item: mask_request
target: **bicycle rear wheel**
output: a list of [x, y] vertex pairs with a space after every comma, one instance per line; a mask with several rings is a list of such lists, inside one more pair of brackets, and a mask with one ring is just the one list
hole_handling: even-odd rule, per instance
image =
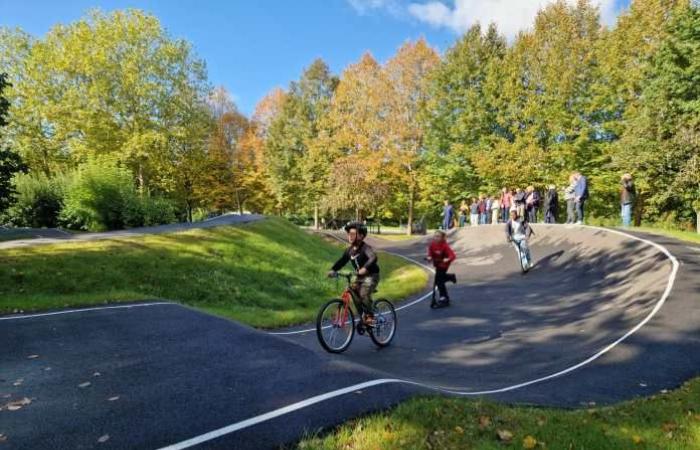
[[319, 311], [316, 322], [317, 337], [322, 347], [327, 351], [333, 353], [341, 353], [347, 349], [350, 345], [354, 336], [355, 329], [354, 322], [354, 315], [351, 308], [338, 298], [327, 302]]
[[526, 274], [529, 270], [530, 266], [529, 261], [525, 252], [523, 252], [519, 244], [518, 245], [518, 255], [522, 272]]
[[374, 302], [374, 313], [375, 325], [369, 329], [369, 333], [370, 337], [375, 344], [380, 347], [385, 347], [389, 345], [394, 337], [396, 331], [397, 321], [397, 316], [393, 304], [389, 301], [385, 299], [379, 299]]

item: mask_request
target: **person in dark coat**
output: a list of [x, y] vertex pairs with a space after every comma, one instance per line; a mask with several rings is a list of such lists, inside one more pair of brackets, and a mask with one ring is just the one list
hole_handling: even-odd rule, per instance
[[629, 227], [631, 223], [632, 210], [633, 208], [636, 196], [636, 191], [631, 174], [627, 173], [622, 176], [621, 181], [620, 194], [621, 212], [622, 222], [624, 227]]
[[451, 229], [453, 225], [454, 217], [454, 210], [449, 200], [444, 200], [443, 218], [443, 222], [442, 229], [446, 231]]
[[557, 190], [555, 185], [549, 185], [548, 190], [545, 196], [544, 208], [545, 214], [545, 223], [549, 223], [551, 224], [556, 223], [556, 218], [558, 214], [559, 205], [558, 196]]

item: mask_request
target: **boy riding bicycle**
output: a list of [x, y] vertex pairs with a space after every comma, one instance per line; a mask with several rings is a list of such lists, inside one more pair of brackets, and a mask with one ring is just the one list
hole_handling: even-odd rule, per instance
[[530, 268], [532, 265], [530, 251], [528, 243], [529, 237], [534, 233], [529, 224], [525, 218], [520, 218], [516, 210], [510, 210], [510, 219], [506, 224], [506, 237], [508, 242], [513, 244], [516, 249], [517, 250], [525, 254]]
[[377, 256], [372, 247], [365, 243], [364, 240], [367, 235], [367, 229], [364, 224], [357, 222], [353, 222], [347, 224], [344, 228], [347, 234], [348, 240], [350, 245], [328, 273], [328, 277], [335, 277], [340, 269], [350, 262], [358, 275], [353, 286], [353, 290], [358, 293], [362, 303], [355, 305], [358, 311], [364, 319], [365, 324], [372, 326], [374, 319], [371, 295], [378, 287], [380, 270], [377, 261]]

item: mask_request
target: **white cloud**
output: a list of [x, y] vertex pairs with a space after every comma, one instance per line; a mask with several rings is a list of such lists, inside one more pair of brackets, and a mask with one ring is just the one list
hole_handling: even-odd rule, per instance
[[[518, 32], [531, 26], [538, 11], [555, 0], [455, 0], [453, 6], [449, 6], [442, 1], [433, 0], [426, 3], [411, 3], [408, 7], [409, 14], [420, 21], [427, 23], [438, 28], [448, 28], [458, 33], [462, 33], [474, 24], [478, 22], [485, 26], [492, 22], [496, 23], [500, 31], [510, 38], [514, 37]], [[604, 23], [613, 25], [617, 12], [615, 5], [615, 0], [599, 0], [600, 11]], [[382, 3], [382, 0], [367, 0], [363, 3]], [[568, 0], [573, 4], [575, 0]], [[352, 2], [361, 0], [349, 0]]]
[[347, 0], [349, 4], [353, 7], [358, 14], [363, 15], [367, 14], [372, 11], [381, 10], [386, 10], [393, 14], [399, 13], [402, 8], [401, 7], [398, 0]]

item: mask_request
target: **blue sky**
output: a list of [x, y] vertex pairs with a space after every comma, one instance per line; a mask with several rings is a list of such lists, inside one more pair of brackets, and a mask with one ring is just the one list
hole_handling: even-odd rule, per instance
[[[530, 23], [538, 6], [551, 0], [245, 0], [218, 1], [116, 0], [47, 1], [42, 0], [0, 0], [0, 26], [19, 27], [35, 36], [42, 36], [55, 24], [73, 22], [93, 7], [106, 11], [124, 8], [138, 8], [156, 15], [172, 36], [190, 41], [198, 55], [206, 61], [211, 82], [215, 85], [224, 85], [232, 94], [239, 108], [249, 115], [259, 100], [275, 86], [284, 87], [317, 57], [322, 57], [336, 74], [369, 50], [381, 61], [388, 59], [403, 42], [423, 36], [440, 51], [448, 48], [465, 28], [475, 21], [496, 21], [509, 36]], [[604, 21], [611, 23], [619, 10], [628, 4], [630, 0], [600, 0]]]

